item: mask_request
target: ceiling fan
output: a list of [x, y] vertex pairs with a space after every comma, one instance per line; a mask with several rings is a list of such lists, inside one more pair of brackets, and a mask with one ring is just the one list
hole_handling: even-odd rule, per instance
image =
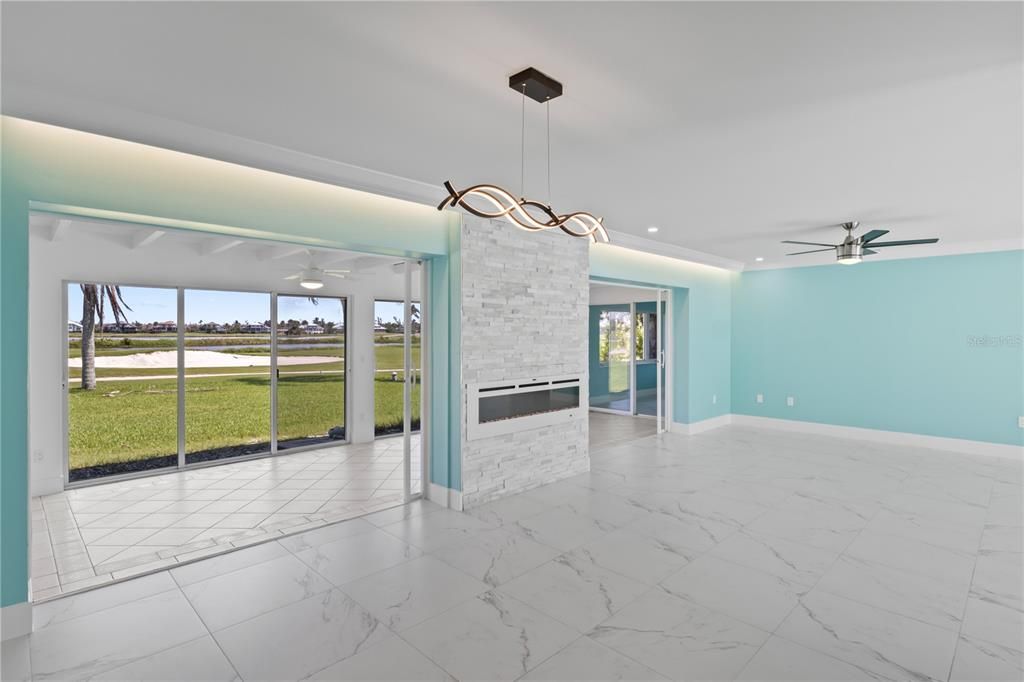
[[781, 243], [826, 247], [811, 250], [786, 254], [790, 256], [835, 250], [838, 262], [842, 264], [855, 264], [861, 262], [863, 256], [876, 254], [875, 249], [887, 247], [937, 243], [939, 239], [935, 238], [880, 242], [874, 241], [890, 232], [889, 230], [873, 229], [857, 237], [853, 237], [853, 231], [859, 227], [860, 223], [854, 221], [839, 224], [848, 233], [841, 244], [829, 244], [812, 242], [785, 240]]
[[318, 268], [312, 266], [300, 272], [283, 278], [286, 280], [299, 280], [299, 284], [304, 288], [313, 290], [322, 288], [324, 286], [323, 277], [333, 277], [341, 279], [348, 279], [349, 270], [345, 269], [330, 269]]

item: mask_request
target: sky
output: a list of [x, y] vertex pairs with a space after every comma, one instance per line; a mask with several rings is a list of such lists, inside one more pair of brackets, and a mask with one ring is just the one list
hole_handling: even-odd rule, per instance
[[[242, 323], [266, 321], [270, 315], [270, 296], [264, 293], [227, 292], [207, 290], [185, 290], [185, 311], [186, 323], [203, 322], [231, 323], [237, 320]], [[122, 297], [131, 310], [126, 312], [129, 321], [142, 323], [177, 320], [177, 294], [175, 289], [144, 287], [121, 287]], [[294, 319], [311, 321], [316, 316], [339, 325], [343, 317], [339, 299], [321, 298], [316, 306], [305, 297], [279, 295], [278, 300], [278, 316], [280, 320]], [[82, 298], [79, 284], [68, 284], [68, 319], [76, 321], [81, 320]], [[375, 316], [389, 322], [394, 317], [402, 318], [402, 303], [389, 301], [376, 301]], [[104, 320], [114, 321], [109, 312]]]

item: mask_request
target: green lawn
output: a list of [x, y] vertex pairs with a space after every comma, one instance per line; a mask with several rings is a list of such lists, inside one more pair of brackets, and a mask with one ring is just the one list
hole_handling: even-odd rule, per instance
[[608, 364], [609, 386], [609, 393], [617, 393], [629, 391], [629, 366], [628, 362], [612, 362]]
[[[176, 452], [177, 393], [175, 379], [100, 382], [96, 391], [85, 391], [73, 386], [69, 394], [69, 447], [70, 469], [170, 455]], [[265, 376], [231, 376], [187, 379], [185, 386], [186, 452], [270, 441], [270, 379], [268, 371]], [[344, 412], [344, 383], [342, 374], [290, 375], [282, 372], [279, 382], [278, 439], [283, 440], [325, 435], [328, 428], [342, 424]], [[389, 377], [375, 381], [375, 412], [377, 426], [399, 426], [402, 421], [402, 381], [392, 382]], [[419, 416], [419, 391], [413, 391], [413, 416]]]

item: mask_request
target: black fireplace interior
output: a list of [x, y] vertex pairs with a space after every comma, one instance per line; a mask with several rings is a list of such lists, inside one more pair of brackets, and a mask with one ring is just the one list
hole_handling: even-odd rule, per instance
[[516, 386], [501, 386], [480, 390], [479, 407], [479, 423], [486, 423], [575, 408], [580, 406], [580, 385], [559, 387], [556, 382], [542, 382], [533, 387], [528, 384], [519, 385], [520, 392], [498, 395], [487, 395], [487, 393], [508, 390]]

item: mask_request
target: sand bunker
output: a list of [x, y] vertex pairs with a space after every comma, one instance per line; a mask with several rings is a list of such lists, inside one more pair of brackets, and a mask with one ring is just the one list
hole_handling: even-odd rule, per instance
[[[270, 355], [233, 354], [213, 351], [185, 350], [185, 368], [237, 367], [270, 367]], [[133, 369], [156, 368], [177, 368], [177, 350], [134, 354], [96, 357], [95, 363], [97, 368], [124, 368]], [[278, 366], [306, 365], [341, 361], [341, 357], [323, 356], [278, 356]], [[81, 368], [81, 358], [68, 358], [68, 367]]]

